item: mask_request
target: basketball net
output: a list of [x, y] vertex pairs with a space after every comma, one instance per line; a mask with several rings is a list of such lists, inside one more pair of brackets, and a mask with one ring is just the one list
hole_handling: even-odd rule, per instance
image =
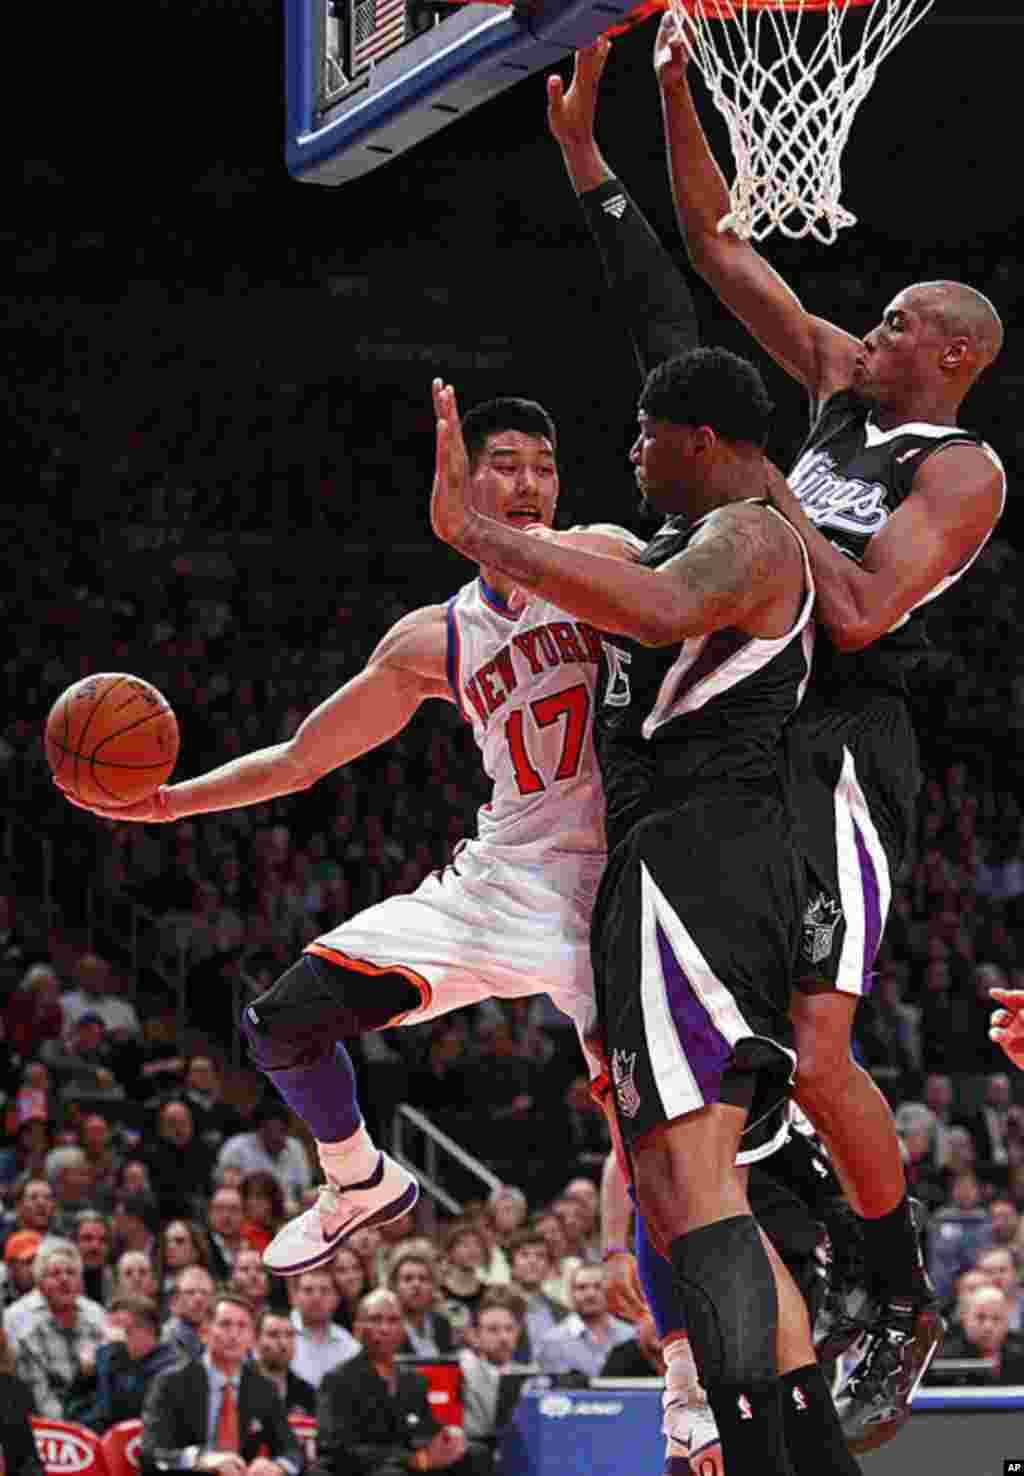
[[[731, 210], [719, 223], [719, 231], [731, 230], [744, 239], [761, 239], [776, 229], [792, 239], [810, 235], [830, 245], [839, 231], [857, 220], [841, 203], [841, 160], [856, 113], [874, 83], [881, 62], [930, 9], [935, 0], [735, 0], [665, 0], [728, 129], [736, 171], [730, 194]], [[846, 25], [850, 12], [857, 12], [853, 25]]]

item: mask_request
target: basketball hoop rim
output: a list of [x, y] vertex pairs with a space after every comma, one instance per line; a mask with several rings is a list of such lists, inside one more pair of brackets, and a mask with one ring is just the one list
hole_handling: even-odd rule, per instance
[[680, 5], [689, 12], [707, 19], [727, 20], [739, 17], [745, 12], [776, 11], [821, 11], [866, 8], [877, 0], [679, 0]]

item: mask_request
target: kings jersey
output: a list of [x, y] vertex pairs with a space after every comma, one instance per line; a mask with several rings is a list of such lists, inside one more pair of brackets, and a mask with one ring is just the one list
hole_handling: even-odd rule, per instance
[[[761, 639], [731, 627], [660, 648], [650, 648], [618, 636], [606, 639], [606, 661], [598, 712], [598, 749], [605, 791], [609, 849], [645, 814], [680, 803], [699, 786], [719, 784], [777, 785], [782, 729], [799, 704], [809, 675], [813, 645], [813, 581], [803, 542], [797, 538], [803, 555], [805, 588], [800, 610], [791, 630], [777, 639]], [[638, 562], [655, 569], [685, 549], [706, 519], [691, 523], [669, 518], [647, 546]]]
[[[977, 445], [1003, 473], [1005, 501], [1005, 474], [996, 453], [977, 436], [962, 428], [913, 422], [880, 431], [871, 421], [870, 410], [853, 391], [843, 390], [824, 402], [788, 479], [809, 520], [844, 554], [859, 563], [870, 539], [879, 533], [910, 493], [917, 470], [931, 457], [951, 445]], [[861, 681], [903, 690], [907, 673], [927, 649], [922, 608], [963, 575], [983, 548], [987, 537], [960, 567], [938, 582], [892, 630], [864, 651], [841, 655], [822, 631], [815, 653], [814, 687], [826, 689]]]

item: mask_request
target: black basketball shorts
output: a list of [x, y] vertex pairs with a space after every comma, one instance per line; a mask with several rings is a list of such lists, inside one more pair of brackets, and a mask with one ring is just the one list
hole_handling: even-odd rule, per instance
[[626, 1148], [660, 1125], [720, 1101], [728, 1101], [738, 1080], [754, 1078], [755, 1092], [739, 1162], [751, 1162], [771, 1151], [784, 1127], [781, 1111], [795, 1067], [788, 1008], [803, 909], [803, 871], [793, 847], [786, 807], [778, 798], [738, 787], [693, 796], [676, 809], [659, 811], [638, 822], [612, 852], [597, 899], [592, 926], [592, 946], [598, 1014], [608, 1062], [611, 1091]]
[[827, 988], [854, 995], [867, 993], [891, 900], [893, 882], [914, 834], [921, 781], [919, 751], [906, 702], [899, 696], [883, 692], [853, 691], [835, 702], [810, 694], [787, 728], [786, 743], [794, 833], [807, 865], [807, 896], [796, 985], [812, 992]]

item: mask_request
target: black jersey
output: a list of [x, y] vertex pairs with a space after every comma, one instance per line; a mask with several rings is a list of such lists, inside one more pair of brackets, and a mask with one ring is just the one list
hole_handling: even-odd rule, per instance
[[[998, 457], [978, 436], [963, 428], [911, 422], [881, 432], [871, 421], [870, 408], [851, 390], [842, 390], [823, 403], [788, 480], [805, 513], [837, 549], [859, 563], [867, 545], [909, 495], [917, 469], [936, 452], [954, 444], [974, 445], [985, 451], [1002, 470]], [[907, 673], [928, 649], [922, 608], [962, 575], [983, 547], [987, 538], [960, 568], [942, 580], [890, 631], [862, 652], [839, 654], [824, 631], [819, 632], [812, 682], [815, 690], [836, 690], [866, 683], [904, 691]]]
[[[805, 553], [805, 596], [791, 632], [775, 640], [759, 639], [732, 627], [656, 649], [620, 637], [604, 637], [606, 656], [597, 706], [597, 743], [606, 800], [609, 852], [632, 824], [657, 809], [670, 807], [702, 785], [721, 783], [778, 784], [781, 730], [799, 704], [809, 675], [813, 635], [813, 583]], [[657, 568], [686, 548], [706, 518], [691, 523], [670, 518], [648, 544], [638, 562]]]

